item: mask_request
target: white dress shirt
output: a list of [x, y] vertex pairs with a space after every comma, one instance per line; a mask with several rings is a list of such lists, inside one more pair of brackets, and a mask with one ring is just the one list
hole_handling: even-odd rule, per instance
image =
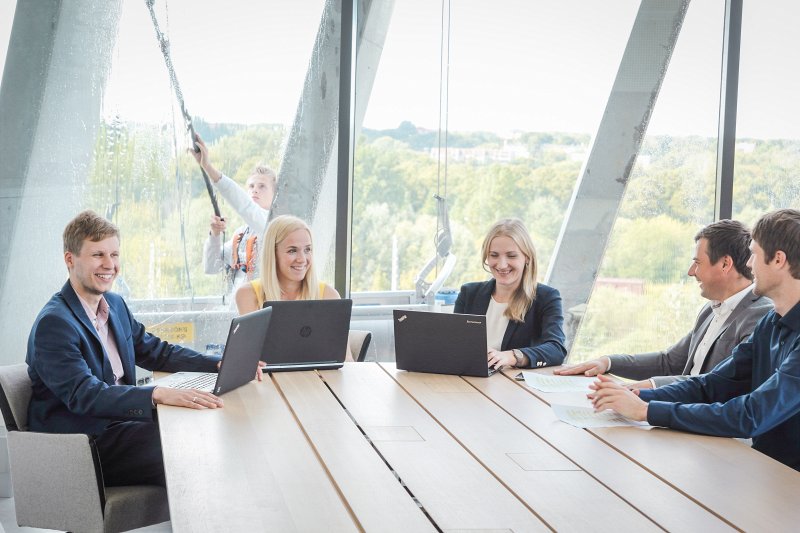
[[492, 296], [486, 313], [487, 335], [487, 349], [501, 350], [502, 343], [509, 321], [504, 315], [508, 305], [507, 303], [497, 303]]
[[723, 301], [712, 301], [712, 307], [713, 317], [700, 343], [698, 344], [693, 357], [693, 365], [689, 375], [699, 375], [706, 357], [712, 344], [716, 341], [725, 322], [732, 312], [736, 307], [752, 289], [752, 284]]

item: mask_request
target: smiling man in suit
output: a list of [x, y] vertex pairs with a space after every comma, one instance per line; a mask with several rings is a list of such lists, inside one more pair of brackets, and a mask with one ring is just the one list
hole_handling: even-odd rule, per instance
[[800, 338], [800, 210], [780, 209], [761, 216], [754, 226], [749, 262], [755, 281], [752, 293], [771, 297], [774, 308], [757, 323], [751, 336], [733, 350], [732, 355], [708, 373], [652, 390], [629, 390], [606, 376], [601, 376], [589, 387], [594, 390], [587, 395], [597, 412], [610, 409], [632, 420], [646, 421], [651, 425], [722, 437], [752, 438], [752, 447], [796, 470], [800, 470]]
[[710, 301], [700, 311], [693, 330], [672, 346], [662, 351], [632, 355], [623, 354], [611, 355], [554, 371], [559, 375], [583, 374], [593, 376], [609, 372], [625, 378], [641, 380], [629, 386], [636, 388], [655, 388], [683, 380], [689, 376], [706, 373], [731, 354], [734, 347], [750, 336], [756, 324], [773, 306], [768, 297], [755, 295], [752, 289], [753, 279], [751, 268], [747, 264], [750, 254], [751, 235], [748, 229], [738, 221], [722, 220], [704, 227], [695, 237], [696, 247], [692, 263], [687, 274], [697, 280], [702, 296]]
[[218, 358], [208, 357], [189, 349], [169, 344], [146, 332], [144, 326], [134, 319], [123, 299], [110, 291], [119, 270], [119, 231], [115, 225], [91, 211], [84, 211], [71, 221], [64, 230], [64, 258], [70, 278], [44, 307], [34, 322], [29, 338], [26, 360], [33, 390], [29, 408], [29, 426], [32, 431], [56, 433], [84, 433], [94, 436], [106, 485], [165, 484], [160, 438], [154, 415], [158, 403], [198, 409], [222, 407], [222, 401], [210, 393], [150, 386], [136, 387], [135, 364], [150, 370], [216, 372]]

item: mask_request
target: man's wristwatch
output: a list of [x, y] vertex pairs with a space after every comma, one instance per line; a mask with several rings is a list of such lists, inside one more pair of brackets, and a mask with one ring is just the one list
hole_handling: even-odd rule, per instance
[[522, 352], [517, 349], [512, 349], [512, 353], [515, 359], [515, 367], [522, 367], [523, 365], [523, 356]]

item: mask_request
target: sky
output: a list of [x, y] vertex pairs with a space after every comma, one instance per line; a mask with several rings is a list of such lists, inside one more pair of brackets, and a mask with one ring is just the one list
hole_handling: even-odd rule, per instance
[[[539, 0], [452, 1], [449, 22], [450, 48], [446, 108], [440, 99], [442, 14], [441, 3], [428, 0], [397, 0], [389, 20], [386, 38], [369, 98], [363, 126], [378, 129], [392, 128], [406, 120], [433, 130], [444, 120], [452, 131], [491, 131], [507, 135], [515, 131], [559, 131], [594, 133], [602, 115], [639, 5], [639, 1]], [[212, 122], [290, 123], [296, 114], [324, 4], [323, 0], [265, 0], [257, 3], [249, 0], [155, 0], [160, 24], [170, 40], [173, 60], [189, 112]], [[795, 67], [800, 61], [795, 24], [800, 14], [800, 4], [784, 0], [769, 0], [745, 4], [737, 129], [740, 137], [800, 139], [800, 78]], [[692, 1], [648, 130], [652, 134], [716, 136], [717, 126], [724, 0]], [[173, 102], [166, 71], [144, 1], [129, 0], [123, 3], [111, 74], [105, 90], [103, 114], [147, 122], [165, 122]], [[0, 62], [4, 63], [15, 1], [0, 0]]]

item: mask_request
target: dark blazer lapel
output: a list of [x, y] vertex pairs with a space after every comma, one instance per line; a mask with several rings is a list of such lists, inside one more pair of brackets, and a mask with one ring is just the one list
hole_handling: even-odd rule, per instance
[[[519, 322], [510, 320], [505, 332], [501, 346], [501, 350], [506, 351], [518, 328], [523, 325], [523, 322]], [[532, 323], [536, 308], [539, 301], [539, 294], [537, 290], [535, 299], [531, 306], [526, 313], [524, 317], [524, 323], [528, 329], [532, 331]]]
[[87, 315], [80, 300], [68, 280], [61, 291], [68, 306], [73, 313], [92, 336], [100, 343], [100, 339], [94, 326]]
[[689, 344], [689, 360], [687, 361], [687, 365], [694, 364], [694, 352], [697, 348], [697, 346], [703, 339], [703, 337], [714, 319], [714, 312], [711, 308], [711, 304], [707, 304], [700, 313], [708, 313], [700, 323], [699, 327], [696, 328], [691, 341]]
[[129, 350], [129, 346], [126, 337], [125, 333], [121, 326], [120, 319], [121, 313], [113, 306], [109, 303], [109, 319], [110, 331], [112, 332], [123, 367], [124, 373], [123, 382], [131, 385], [135, 385], [135, 363], [133, 355]]
[[[516, 321], [512, 321], [510, 320], [506, 329], [501, 346], [501, 350], [505, 351], [509, 348], [507, 348], [514, 334], [521, 323]], [[526, 317], [527, 320], [527, 314]]]
[[[709, 345], [709, 354], [713, 350], [714, 345], [721, 335], [725, 332], [735, 319], [755, 302], [760, 298], [756, 296], [751, 293], [745, 296], [730, 313], [720, 328], [715, 337]], [[712, 313], [712, 319], [713, 317], [713, 311]]]
[[756, 302], [761, 297], [754, 295], [751, 290], [750, 294], [745, 295], [729, 315], [723, 325], [720, 333], [724, 332], [736, 318]]
[[113, 384], [114, 382], [112, 369], [107, 355], [96, 329], [89, 319], [77, 294], [71, 286], [68, 280], [61, 291], [64, 296], [64, 299], [70, 309], [84, 327], [94, 338], [100, 350], [99, 355], [102, 359], [103, 375], [103, 379], [106, 383]]
[[495, 280], [493, 279], [482, 284], [475, 296], [474, 304], [475, 314], [484, 315], [487, 313], [492, 293], [494, 292], [495, 284]]

